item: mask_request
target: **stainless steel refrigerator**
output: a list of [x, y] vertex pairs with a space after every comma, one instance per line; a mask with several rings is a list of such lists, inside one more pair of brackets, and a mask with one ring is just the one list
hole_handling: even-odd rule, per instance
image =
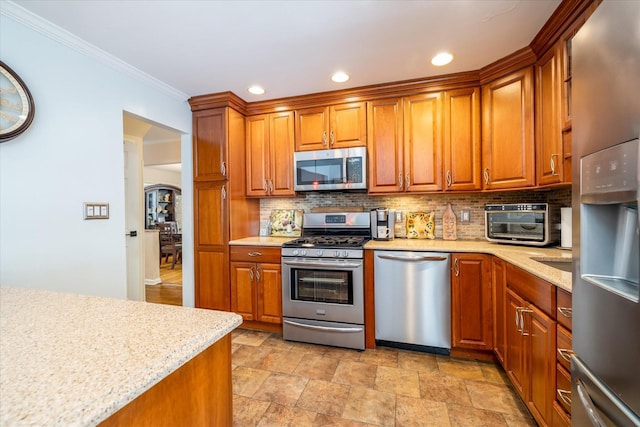
[[638, 138], [640, 134], [640, 0], [604, 0], [572, 40], [572, 86], [573, 186], [572, 190], [574, 259], [573, 277], [573, 348], [575, 353], [572, 359], [572, 425], [577, 426], [640, 426], [640, 295], [638, 283], [639, 273], [639, 167]]

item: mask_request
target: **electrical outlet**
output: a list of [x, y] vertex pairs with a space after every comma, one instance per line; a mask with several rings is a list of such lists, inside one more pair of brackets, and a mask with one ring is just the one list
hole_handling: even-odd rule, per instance
[[462, 223], [466, 223], [470, 222], [470, 210], [466, 210], [462, 209], [461, 211], [460, 209], [460, 222]]

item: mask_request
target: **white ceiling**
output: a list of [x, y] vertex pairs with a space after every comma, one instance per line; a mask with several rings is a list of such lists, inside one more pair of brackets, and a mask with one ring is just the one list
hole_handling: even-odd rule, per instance
[[[395, 0], [346, 0], [250, 1], [172, 0], [152, 1], [130, 0], [13, 0], [19, 5], [189, 96], [193, 96], [230, 90], [247, 101], [257, 101], [479, 69], [528, 45], [559, 4], [561, 0]], [[451, 51], [455, 58], [451, 64], [440, 68], [432, 66], [429, 61], [434, 54], [443, 50]], [[339, 85], [330, 81], [330, 74], [339, 69], [351, 74], [351, 80]], [[261, 96], [251, 95], [245, 89], [254, 84], [265, 86], [267, 93]]]

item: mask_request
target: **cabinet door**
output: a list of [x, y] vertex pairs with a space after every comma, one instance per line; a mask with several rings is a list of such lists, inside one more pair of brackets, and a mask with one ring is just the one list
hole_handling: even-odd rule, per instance
[[243, 262], [230, 262], [231, 280], [231, 311], [235, 312], [241, 315], [244, 320], [255, 320], [255, 284], [256, 264]]
[[263, 263], [257, 265], [256, 281], [257, 281], [257, 320], [262, 322], [282, 324], [282, 287], [281, 264], [274, 264]]
[[491, 274], [493, 298], [493, 327], [494, 349], [495, 355], [503, 366], [505, 366], [506, 358], [506, 305], [505, 301], [506, 295], [506, 269], [505, 262], [497, 257], [493, 257], [492, 262], [492, 272]]
[[269, 114], [269, 167], [268, 186], [269, 194], [273, 196], [293, 196], [295, 193], [293, 187], [293, 160], [294, 138], [294, 117], [293, 112], [284, 112]]
[[325, 149], [328, 148], [329, 138], [328, 130], [329, 126], [329, 109], [326, 107], [311, 108], [298, 110], [295, 111], [295, 151], [305, 151]]
[[481, 174], [481, 141], [480, 118], [480, 88], [470, 88], [451, 91], [447, 91], [444, 96], [444, 166], [445, 190], [460, 191], [478, 190], [482, 189]]
[[209, 110], [197, 111], [193, 113], [193, 157], [194, 181], [202, 181], [221, 180], [226, 179], [227, 145], [227, 108], [218, 108]]
[[553, 48], [539, 60], [535, 68], [536, 74], [535, 112], [536, 130], [536, 149], [537, 181], [538, 185], [543, 185], [563, 182], [563, 166], [564, 161], [561, 122], [561, 93], [562, 89], [561, 70], [561, 53], [559, 47]]
[[552, 404], [555, 399], [556, 369], [556, 322], [545, 314], [535, 306], [529, 305], [528, 309], [531, 310], [525, 318], [525, 336], [528, 341], [528, 346], [530, 366], [530, 384], [527, 402], [530, 410], [539, 422], [543, 420], [542, 425], [551, 423], [552, 415]]
[[493, 350], [492, 327], [491, 263], [491, 256], [480, 254], [454, 254], [452, 266], [452, 347], [467, 348], [481, 350]]
[[439, 92], [408, 97], [404, 101], [404, 114], [403, 118], [404, 126], [404, 187], [406, 191], [417, 192], [437, 191], [442, 189], [442, 162], [441, 113], [442, 96]]
[[533, 89], [532, 68], [527, 68], [483, 86], [482, 91], [482, 113], [483, 179], [485, 189], [501, 189], [522, 188], [535, 185], [535, 170], [534, 165], [535, 157], [533, 115]]
[[329, 106], [330, 127], [329, 134], [329, 148], [340, 148], [364, 146], [366, 143], [366, 132], [367, 128], [366, 115], [366, 104], [363, 102], [352, 103]]
[[390, 99], [377, 100], [368, 102], [368, 128], [367, 137], [369, 173], [368, 193], [372, 194], [387, 193], [397, 193], [403, 191], [403, 155], [402, 98], [392, 98]]
[[525, 341], [522, 332], [522, 315], [521, 310], [527, 305], [523, 299], [510, 289], [506, 290], [506, 346], [505, 369], [512, 383], [520, 395], [526, 400], [527, 396], [525, 396], [528, 372], [526, 364]]
[[226, 187], [227, 181], [217, 181], [213, 182], [197, 182], [194, 186], [194, 224], [195, 256], [195, 301], [196, 307], [224, 310], [228, 311], [230, 307], [229, 264], [229, 251], [227, 243], [229, 237], [228, 204], [226, 193]]
[[246, 117], [246, 172], [247, 176], [246, 183], [246, 192], [247, 196], [266, 196], [268, 193], [268, 173], [269, 139], [269, 116], [266, 114], [263, 115]]

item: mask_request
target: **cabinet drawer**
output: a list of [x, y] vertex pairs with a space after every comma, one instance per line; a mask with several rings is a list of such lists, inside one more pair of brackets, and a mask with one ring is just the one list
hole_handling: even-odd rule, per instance
[[573, 353], [572, 348], [572, 336], [570, 332], [560, 325], [557, 325], [557, 354], [556, 354], [558, 363], [564, 367], [568, 372], [571, 369], [570, 364], [570, 357]]
[[281, 259], [281, 247], [244, 246], [230, 246], [230, 257], [231, 261], [240, 261], [262, 263], [262, 262], [273, 263], [280, 263]]
[[571, 379], [570, 375], [562, 366], [558, 364], [557, 367], [556, 388], [556, 399], [567, 413], [571, 414]]
[[510, 264], [507, 264], [507, 286], [515, 291], [527, 301], [532, 303], [540, 309], [546, 314], [550, 316], [554, 319], [556, 318], [556, 286], [521, 269]]
[[570, 331], [572, 330], [572, 295], [569, 293], [561, 289], [557, 289], [557, 319], [558, 323], [559, 323]]
[[564, 410], [561, 404], [554, 400], [553, 406], [552, 427], [568, 427], [572, 426], [570, 417]]

